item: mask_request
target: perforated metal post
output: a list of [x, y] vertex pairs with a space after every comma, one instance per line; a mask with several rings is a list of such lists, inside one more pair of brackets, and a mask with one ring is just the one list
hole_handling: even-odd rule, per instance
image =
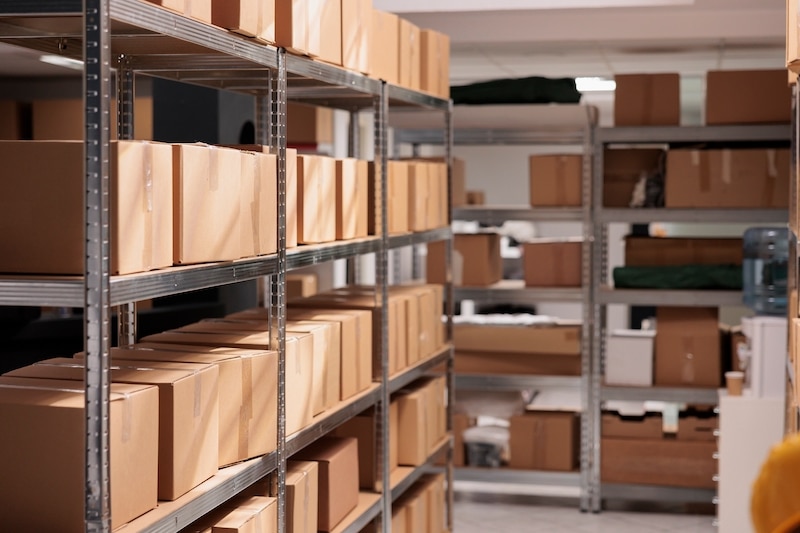
[[278, 234], [277, 273], [271, 277], [271, 348], [278, 351], [278, 412], [277, 445], [277, 471], [273, 477], [274, 481], [273, 490], [278, 499], [278, 533], [286, 532], [286, 469], [287, 459], [285, 446], [286, 440], [286, 387], [285, 328], [286, 222], [286, 119], [287, 85], [286, 52], [280, 48], [277, 57], [277, 70], [272, 87], [272, 147], [278, 158]]
[[[129, 57], [122, 55], [117, 58], [117, 71], [116, 75], [117, 87], [117, 132], [119, 140], [134, 140], [134, 118], [135, 80]], [[128, 346], [136, 343], [137, 327], [137, 310], [136, 301], [118, 306], [117, 311], [117, 343], [121, 346]]]
[[85, 135], [85, 232], [84, 327], [86, 359], [85, 374], [85, 527], [87, 532], [106, 532], [110, 531], [109, 392], [108, 354], [110, 349], [109, 334], [109, 239], [108, 194], [109, 105], [111, 92], [110, 69], [109, 0], [84, 0], [84, 63]]
[[[453, 419], [453, 410], [455, 403], [455, 389], [454, 356], [453, 350], [451, 346], [446, 365], [447, 399], [446, 413], [448, 435], [451, 435], [451, 441], [446, 453], [447, 503], [447, 531], [454, 532], [454, 443], [452, 439], [454, 426]], [[451, 99], [445, 114], [445, 147], [447, 170], [447, 219], [448, 223], [452, 223], [453, 211], [452, 201], [453, 195], [452, 175], [453, 143], [453, 104]], [[446, 335], [448, 340], [452, 347], [453, 340], [453, 329], [454, 295], [452, 273], [453, 240], [451, 237], [446, 243], [446, 294], [445, 311], [447, 319], [446, 326]], [[417, 258], [413, 258], [416, 267]]]

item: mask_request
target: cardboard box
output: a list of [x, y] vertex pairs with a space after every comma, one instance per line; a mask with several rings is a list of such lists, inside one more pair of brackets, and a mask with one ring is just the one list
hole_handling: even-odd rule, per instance
[[429, 409], [429, 402], [433, 399], [426, 388], [415, 389], [397, 395], [395, 400], [398, 411], [398, 431], [404, 438], [399, 439], [398, 456], [398, 464], [405, 466], [420, 466], [426, 462], [429, 456], [428, 440], [429, 441], [427, 420]]
[[626, 439], [644, 439], [657, 440], [663, 438], [663, 423], [661, 414], [653, 413], [647, 413], [638, 416], [622, 415], [616, 412], [603, 412], [601, 422], [601, 434], [603, 438]]
[[399, 510], [405, 510], [406, 529], [401, 531], [401, 533], [422, 532], [429, 531], [428, 526], [429, 520], [428, 499], [428, 491], [426, 486], [422, 483], [416, 483], [403, 494], [398, 500], [393, 503], [393, 507]]
[[[377, 445], [375, 438], [377, 433], [377, 422], [374, 411], [370, 411], [366, 414], [362, 414], [353, 418], [333, 431], [333, 436], [342, 437], [351, 437], [358, 440], [358, 461], [359, 487], [364, 490], [380, 492], [382, 488], [380, 477], [381, 468]], [[391, 402], [389, 410], [389, 472], [394, 471], [398, 466], [399, 431], [398, 427], [399, 417], [398, 406], [396, 402]]]
[[680, 76], [676, 73], [666, 73], [664, 74], [645, 74], [615, 75], [616, 89], [614, 93], [614, 126], [633, 126], [680, 125], [681, 120], [680, 89]]
[[372, 0], [351, 0], [342, 2], [342, 64], [345, 68], [365, 74], [370, 74], [370, 47], [373, 37], [373, 9]]
[[[175, 500], [215, 474], [218, 468], [219, 415], [218, 402], [218, 367], [210, 365], [168, 362], [149, 362], [146, 369], [136, 363], [128, 365], [120, 364], [111, 368], [111, 382], [158, 386], [159, 391], [158, 408], [158, 499], [163, 500]], [[84, 379], [84, 366], [82, 361], [69, 358], [54, 358], [7, 373], [7, 377], [65, 380], [80, 382]]]
[[791, 89], [787, 83], [785, 70], [747, 70], [745, 71], [708, 71], [706, 79], [706, 96], [705, 121], [706, 125], [791, 123]]
[[207, 24], [212, 24], [212, 16], [213, 11], [212, 4], [213, 0], [185, 0], [185, 9], [184, 14], [191, 18]]
[[721, 380], [720, 336], [717, 308], [698, 308], [658, 307], [657, 312], [657, 326], [655, 360], [655, 385], [683, 387], [719, 387]]
[[287, 463], [286, 484], [286, 527], [287, 533], [318, 533], [318, 513], [319, 470], [317, 462], [303, 461], [291, 461]]
[[315, 147], [320, 144], [328, 144], [333, 143], [333, 110], [326, 108], [289, 102], [287, 106], [287, 143], [294, 146], [308, 146]]
[[321, 15], [317, 20], [311, 19], [310, 24], [314, 25], [310, 31], [317, 31], [319, 35], [320, 45], [319, 53], [315, 55], [313, 50], [310, 51], [312, 55], [326, 62], [336, 65], [342, 65], [343, 57], [343, 50], [342, 46], [343, 42], [343, 5], [347, 1], [337, 0], [317, 0], [322, 2], [322, 8]]
[[379, 10], [373, 10], [373, 19], [372, 43], [370, 51], [370, 75], [374, 78], [380, 79], [392, 84], [398, 85], [400, 81], [400, 51], [399, 47], [400, 41], [400, 20], [397, 15]]
[[286, 248], [298, 247], [298, 182], [297, 165], [298, 161], [296, 149], [292, 149], [286, 148]]
[[[502, 277], [502, 258], [500, 254], [500, 235], [491, 233], [479, 234], [456, 234], [453, 239], [452, 276], [454, 285], [473, 286], [488, 286], [500, 281]], [[447, 243], [443, 241], [429, 243], [426, 261], [426, 276], [428, 283], [442, 284], [446, 283], [445, 274], [445, 255]]]
[[798, 63], [800, 60], [800, 7], [797, 0], [786, 0], [786, 65], [791, 69], [789, 72], [789, 83], [790, 85], [796, 82], [796, 74]]
[[398, 85], [414, 90], [419, 90], [421, 81], [420, 77], [421, 69], [421, 37], [420, 28], [402, 17], [399, 21], [399, 40], [398, 49], [399, 57], [398, 61], [399, 71], [399, 78]]
[[[425, 229], [434, 229], [446, 225], [443, 219], [443, 211], [446, 207], [447, 192], [446, 191], [446, 166], [434, 163], [425, 162], [421, 166], [424, 172], [426, 169], [428, 174], [427, 178], [428, 196], [425, 225]], [[445, 190], [442, 189], [444, 184]], [[445, 202], [443, 206], [443, 199]]]
[[445, 514], [445, 502], [447, 498], [445, 488], [445, 479], [444, 474], [429, 474], [421, 477], [421, 482], [425, 488], [428, 499], [428, 531], [446, 531]]
[[184, 13], [186, 10], [186, 5], [188, 2], [188, 0], [146, 0], [167, 9], [180, 13]]
[[[32, 137], [35, 140], [83, 140], [85, 136], [84, 124], [85, 120], [85, 110], [83, 98], [55, 98], [43, 100], [34, 100], [31, 105]], [[134, 97], [134, 140], [153, 140], [153, 100], [151, 96]], [[112, 98], [110, 105], [110, 138], [114, 141], [118, 136], [117, 126], [118, 122], [116, 98]]]
[[789, 204], [788, 198], [790, 166], [790, 154], [788, 149], [728, 149], [722, 150], [669, 150], [667, 157], [665, 196], [666, 207], [684, 208], [689, 207], [721, 207], [786, 208]]
[[650, 173], [659, 168], [660, 161], [664, 154], [664, 150], [654, 149], [605, 149], [604, 156], [603, 207], [629, 207], [634, 189], [643, 173]]
[[354, 438], [325, 437], [319, 441], [295, 455], [296, 459], [304, 461], [313, 461], [317, 463], [319, 472], [318, 525], [319, 531], [330, 532], [358, 505], [359, 494], [358, 455], [358, 441]]
[[318, 293], [318, 278], [316, 274], [311, 273], [309, 274], [286, 274], [285, 280], [286, 284], [286, 297], [288, 301], [301, 298], [312, 296]]
[[319, 57], [322, 53], [322, 44], [321, 27], [320, 22], [323, 16], [324, 7], [327, 0], [307, 0], [306, 4], [307, 14], [307, 43], [306, 54], [312, 57]]
[[356, 227], [355, 238], [366, 238], [369, 234], [369, 227], [370, 223], [368, 206], [369, 200], [369, 182], [370, 178], [369, 169], [369, 162], [362, 160], [358, 160], [356, 164], [356, 178], [358, 194], [358, 199], [355, 204], [356, 216]]
[[678, 424], [677, 439], [683, 441], [708, 441], [716, 443], [718, 438], [713, 434], [719, 428], [719, 419], [713, 412], [709, 411], [702, 414], [681, 414], [678, 420]]
[[717, 488], [713, 478], [717, 472], [717, 463], [712, 457], [717, 450], [716, 442], [697, 442], [672, 440], [626, 439], [601, 438], [601, 478], [603, 482], [698, 488]]
[[[388, 230], [389, 234], [405, 233], [410, 231], [410, 217], [408, 200], [410, 176], [410, 166], [408, 162], [394, 161], [387, 161], [387, 218]], [[374, 194], [370, 194], [373, 200], [373, 206], [370, 212], [370, 220], [374, 219]], [[373, 175], [373, 179], [379, 179]]]
[[743, 246], [741, 238], [687, 238], [673, 237], [667, 238], [632, 236], [625, 236], [625, 265], [638, 267], [675, 266], [696, 264], [701, 265], [713, 265], [724, 264], [741, 265], [743, 256]]
[[467, 190], [467, 205], [486, 205], [486, 196], [484, 191], [472, 190]]
[[464, 160], [459, 158], [452, 158], [451, 175], [451, 182], [450, 186], [451, 190], [451, 201], [453, 207], [461, 207], [467, 205], [466, 176], [466, 165]]
[[199, 346], [141, 343], [128, 348], [112, 349], [112, 363], [127, 364], [122, 361], [147, 361], [214, 364], [219, 370], [219, 467], [224, 466], [269, 453], [277, 448], [277, 353], [269, 351], [245, 350], [230, 348], [214, 348]]
[[212, 24], [246, 36], [253, 37], [261, 35], [263, 28], [263, 8], [261, 0], [212, 0], [212, 5], [211, 18]]
[[[241, 155], [238, 150], [200, 145], [173, 145], [173, 192], [174, 264], [188, 264], [239, 259], [240, 239], [230, 239], [231, 234], [239, 234], [241, 221], [240, 210], [241, 182]], [[197, 213], [204, 213], [198, 218]]]
[[449, 66], [450, 44], [449, 36], [429, 29], [423, 29], [420, 36], [421, 52], [421, 69], [420, 90], [445, 99], [449, 98]]
[[530, 187], [530, 205], [536, 207], [580, 207], [582, 203], [583, 160], [581, 155], [534, 155], [529, 157]]
[[299, 54], [307, 54], [309, 47], [309, 0], [275, 0], [275, 42], [278, 47], [282, 47]]
[[490, 352], [527, 354], [536, 353], [562, 355], [579, 355], [581, 351], [581, 326], [510, 326], [490, 325], [456, 324], [453, 328], [454, 345], [458, 351]]
[[653, 372], [655, 331], [641, 330], [614, 330], [608, 337], [606, 352], [605, 371], [605, 385], [642, 386], [653, 386]]
[[404, 532], [408, 531], [408, 525], [406, 507], [401, 507], [393, 506], [392, 512], [391, 523], [391, 531], [400, 532]]
[[334, 342], [334, 331], [331, 325], [308, 321], [286, 321], [286, 331], [290, 333], [306, 333], [312, 335], [314, 356], [313, 367], [312, 396], [312, 411], [315, 416], [333, 407], [339, 402], [340, 394], [340, 378], [341, 360], [340, 345]]
[[429, 204], [432, 203], [430, 181], [429, 169], [428, 165], [422, 162], [408, 162], [408, 192], [406, 196], [408, 199], [408, 229], [413, 232], [423, 231], [429, 228]]
[[8, 100], [0, 100], [0, 140], [19, 140], [24, 138], [25, 119], [30, 120], [30, 117], [26, 117], [25, 106], [20, 102]]
[[336, 239], [341, 240], [368, 237], [368, 197], [368, 163], [362, 160], [352, 159], [336, 160]]
[[277, 531], [277, 499], [255, 496], [234, 504], [235, 508], [231, 510], [210, 529], [211, 533], [272, 533]]
[[[43, 380], [0, 377], [0, 424], [5, 428], [0, 459], [5, 482], [0, 485], [0, 518], [5, 528], [11, 531], [57, 531], [67, 533], [84, 532], [85, 456], [85, 401], [83, 384], [75, 381]], [[158, 450], [158, 391], [153, 386], [128, 384], [110, 384], [109, 420], [110, 488], [114, 495], [110, 502], [111, 528], [117, 528], [157, 506]]]
[[241, 257], [251, 257], [271, 254], [277, 252], [277, 159], [275, 155], [243, 151], [242, 155], [241, 192], [240, 214], [241, 218]]
[[577, 469], [580, 444], [579, 416], [574, 412], [536, 412], [510, 418], [510, 457], [509, 464], [510, 468], [563, 471], [572, 471]]
[[582, 249], [583, 243], [581, 238], [573, 239], [539, 239], [523, 244], [523, 260], [525, 283], [526, 287], [580, 287], [582, 283]]
[[330, 242], [336, 240], [336, 214], [335, 203], [330, 200], [335, 199], [336, 179], [335, 160], [329, 157], [304, 155], [298, 157], [298, 243], [311, 244]]
[[[0, 145], [0, 156], [9, 175], [19, 176], [0, 198], [0, 272], [73, 275], [82, 275], [85, 271], [83, 247], [84, 239], [84, 146], [82, 142], [2, 141]], [[135, 141], [112, 142], [110, 153], [110, 266], [112, 274], [126, 274], [161, 268], [172, 265], [172, 213], [171, 148], [167, 145]]]
[[558, 354], [531, 353], [527, 354], [487, 352], [472, 352], [456, 350], [454, 360], [454, 369], [457, 374], [508, 374], [577, 376], [581, 375], [581, 362], [579, 356]]
[[[410, 285], [406, 286], [392, 286], [392, 293], [407, 293], [413, 295], [418, 299], [414, 308], [408, 307], [408, 323], [415, 322], [414, 326], [409, 324], [409, 337], [414, 333], [418, 332], [418, 338], [416, 342], [409, 340], [408, 361], [410, 366], [418, 361], [428, 359], [440, 346], [437, 335], [443, 313], [443, 301], [438, 297], [441, 286], [431, 285]], [[418, 346], [415, 354], [413, 346]]]

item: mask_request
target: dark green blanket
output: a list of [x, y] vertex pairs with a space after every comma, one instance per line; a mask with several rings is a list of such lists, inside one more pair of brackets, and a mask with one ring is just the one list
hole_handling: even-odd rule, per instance
[[615, 288], [660, 289], [734, 290], [742, 290], [742, 267], [737, 265], [686, 265], [684, 266], [649, 267], [623, 267], [615, 268], [613, 272]]
[[451, 87], [451, 94], [454, 104], [482, 105], [497, 104], [546, 104], [550, 103], [571, 104], [576, 104], [580, 102], [581, 94], [576, 88], [575, 80], [571, 78], [552, 79], [541, 77], [527, 77], [529, 78], [495, 80], [467, 85]]

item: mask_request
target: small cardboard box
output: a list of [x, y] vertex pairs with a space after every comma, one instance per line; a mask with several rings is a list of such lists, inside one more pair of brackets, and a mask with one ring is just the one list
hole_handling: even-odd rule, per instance
[[373, 37], [373, 9], [372, 0], [344, 0], [342, 4], [342, 65], [348, 69], [365, 74], [370, 74], [370, 49]]
[[285, 279], [286, 285], [286, 297], [288, 301], [300, 298], [310, 297], [318, 293], [318, 276], [312, 273], [310, 274], [287, 274]]
[[[319, 33], [320, 46], [319, 53], [315, 56], [323, 61], [336, 65], [342, 65], [343, 55], [343, 50], [342, 46], [343, 42], [343, 5], [348, 0], [321, 0], [322, 6], [321, 16], [319, 18], [310, 20], [310, 31]], [[314, 57], [314, 51], [310, 51]]]
[[720, 71], [708, 71], [706, 79], [706, 96], [705, 121], [707, 125], [791, 123], [792, 91], [787, 83], [786, 70], [770, 70]]
[[431, 178], [429, 166], [423, 162], [408, 162], [408, 183], [409, 187], [407, 195], [408, 201], [408, 229], [413, 232], [424, 231], [430, 227], [429, 210], [433, 203], [433, 191], [431, 187]]
[[298, 247], [298, 163], [297, 150], [286, 148], [286, 248]]
[[[40, 100], [34, 100], [31, 105], [32, 135], [32, 140], [51, 140], [55, 141], [74, 140], [83, 140], [85, 136], [84, 124], [85, 118], [85, 106], [82, 98], [51, 98]], [[153, 99], [150, 95], [134, 98], [134, 140], [153, 140]], [[118, 139], [118, 132], [115, 126], [118, 122], [116, 98], [112, 98], [110, 106], [110, 138], [114, 140]]]
[[212, 4], [214, 0], [185, 0], [185, 9], [184, 14], [191, 18], [207, 24], [212, 24], [213, 12]]
[[658, 307], [657, 312], [657, 326], [655, 360], [655, 385], [683, 387], [719, 387], [721, 380], [721, 362], [718, 308], [700, 308]]
[[450, 39], [448, 35], [428, 29], [423, 29], [420, 36], [421, 50], [421, 67], [420, 90], [445, 99], [449, 98], [449, 71]]
[[614, 126], [635, 126], [680, 125], [681, 114], [680, 97], [680, 76], [676, 73], [667, 73], [663, 74], [643, 74], [615, 75], [616, 88], [614, 94]]
[[318, 533], [318, 514], [319, 472], [318, 463], [309, 461], [291, 461], [287, 463], [286, 484], [286, 527], [287, 533]]
[[510, 468], [564, 471], [573, 471], [578, 467], [578, 461], [580, 436], [578, 414], [571, 412], [536, 412], [512, 417], [510, 421], [510, 457], [509, 464]]
[[366, 161], [348, 158], [336, 160], [336, 240], [342, 240], [358, 238], [367, 236], [368, 196], [368, 173]]
[[421, 81], [421, 32], [420, 28], [402, 17], [399, 21], [399, 39], [398, 50], [399, 56], [398, 60], [399, 74], [398, 85], [414, 90], [419, 90]]
[[413, 389], [398, 395], [395, 400], [397, 404], [398, 414], [398, 432], [404, 436], [399, 440], [398, 455], [398, 464], [406, 466], [420, 466], [428, 460], [429, 453], [428, 444], [429, 439], [427, 418], [429, 409], [429, 403], [432, 399], [427, 388]]
[[212, 0], [211, 19], [212, 24], [246, 36], [252, 37], [261, 36], [263, 29], [263, 9], [262, 0]]
[[667, 156], [665, 184], [665, 206], [675, 208], [714, 207], [748, 208], [785, 208], [789, 206], [790, 154], [788, 149], [727, 149], [723, 150], [670, 150]]
[[610, 385], [639, 386], [651, 386], [653, 382], [653, 371], [655, 331], [641, 330], [615, 330], [609, 335], [606, 352], [605, 377], [605, 384]]
[[374, 78], [380, 79], [392, 84], [398, 85], [400, 80], [400, 51], [399, 47], [400, 41], [400, 20], [397, 15], [375, 9], [373, 13], [372, 41], [370, 51], [370, 75]]
[[534, 155], [529, 157], [530, 187], [530, 205], [536, 207], [578, 207], [582, 205], [583, 157], [579, 155]]
[[[139, 364], [118, 364], [111, 368], [111, 382], [156, 385], [159, 391], [158, 412], [158, 498], [162, 500], [175, 500], [215, 474], [218, 469], [219, 414], [218, 405], [218, 368], [212, 365], [168, 362], [148, 362], [146, 369]], [[9, 377], [81, 381], [85, 378], [83, 361], [69, 358], [54, 358], [10, 372], [5, 375]]]
[[296, 459], [304, 461], [313, 461], [317, 463], [319, 474], [319, 490], [318, 527], [319, 531], [330, 532], [358, 505], [359, 489], [358, 441], [354, 438], [325, 437], [319, 441], [295, 455]]
[[393, 505], [391, 521], [391, 531], [402, 532], [408, 532], [407, 507], [400, 507], [396, 505]]
[[[358, 461], [359, 487], [364, 490], [380, 492], [382, 488], [380, 477], [382, 471], [378, 451], [377, 443], [375, 439], [377, 432], [377, 421], [373, 410], [353, 418], [333, 431], [333, 436], [342, 437], [351, 437], [358, 440]], [[399, 415], [397, 402], [393, 401], [389, 407], [389, 472], [394, 471], [398, 466], [399, 432]]]
[[255, 496], [236, 503], [233, 509], [228, 510], [227, 514], [215, 523], [211, 529], [211, 533], [273, 533], [277, 531], [277, 499]]
[[[6, 430], [2, 439], [0, 461], [5, 482], [0, 484], [0, 517], [4, 528], [10, 531], [57, 531], [67, 533], [85, 532], [84, 514], [85, 474], [85, 400], [83, 383], [74, 380], [32, 379], [0, 377], [0, 422]], [[110, 488], [114, 495], [110, 503], [111, 527], [115, 529], [156, 507], [158, 480], [158, 425], [159, 395], [155, 386], [112, 383], [110, 387], [109, 420]], [[43, 512], [42, 502], [46, 502], [46, 512]]]
[[742, 238], [687, 238], [673, 237], [667, 238], [632, 236], [625, 236], [625, 265], [640, 267], [695, 265], [721, 265], [726, 264], [741, 265], [743, 256]]
[[430, 531], [428, 528], [429, 519], [428, 500], [428, 489], [424, 483], [416, 483], [403, 494], [392, 506], [396, 508], [405, 510], [406, 529], [400, 531], [411, 532], [419, 532]]
[[582, 249], [583, 243], [581, 237], [572, 239], [539, 239], [523, 244], [523, 259], [525, 283], [526, 287], [580, 287], [582, 283]]
[[314, 363], [313, 361], [314, 376], [312, 384], [312, 394], [314, 401], [312, 405], [313, 414], [316, 415], [334, 407], [339, 402], [340, 394], [340, 381], [341, 359], [340, 346], [338, 342], [334, 342], [334, 329], [332, 325], [309, 321], [286, 321], [286, 331], [292, 333], [307, 333], [313, 336]]
[[320, 144], [333, 143], [333, 114], [332, 109], [290, 102], [287, 105], [287, 143], [294, 146], [307, 147], [315, 147]]
[[663, 438], [663, 424], [662, 415], [657, 413], [646, 413], [639, 415], [625, 415], [615, 412], [603, 412], [601, 424], [601, 433], [603, 438], [626, 439], [644, 439], [657, 440]]
[[411, 172], [411, 167], [408, 162], [394, 161], [388, 161], [387, 166], [388, 199], [387, 206], [388, 230], [389, 234], [404, 233], [411, 230], [409, 204], [409, 200], [408, 195], [410, 190]]
[[660, 161], [664, 155], [664, 151], [659, 149], [605, 149], [604, 154], [603, 203], [604, 207], [629, 207], [635, 187], [643, 174], [648, 174], [659, 168]]
[[[418, 299], [417, 306], [413, 309], [409, 309], [408, 323], [417, 322], [419, 325], [409, 326], [409, 336], [418, 331], [418, 342], [409, 341], [409, 351], [408, 360], [410, 365], [418, 361], [426, 359], [436, 351], [440, 346], [437, 339], [437, 334], [443, 313], [443, 301], [437, 297], [439, 293], [436, 285], [411, 285], [409, 286], [398, 286], [392, 287], [392, 292], [397, 293], [405, 292], [414, 295]], [[416, 355], [411, 347], [418, 343], [418, 353]]]
[[244, 258], [271, 254], [277, 252], [277, 159], [275, 155], [253, 152], [242, 151], [241, 198], [240, 212], [241, 220], [241, 248], [240, 255]]
[[446, 499], [445, 482], [445, 478], [444, 474], [429, 474], [422, 477], [420, 482], [424, 485], [427, 494], [428, 502], [428, 527], [427, 531], [441, 531], [446, 530], [445, 517], [445, 505]]
[[277, 46], [285, 48], [295, 53], [307, 54], [309, 49], [309, 0], [275, 0], [275, 42]]
[[[502, 277], [502, 258], [500, 254], [500, 235], [492, 233], [480, 233], [478, 234], [456, 234], [453, 241], [452, 275], [454, 284], [466, 286], [488, 286], [500, 281]], [[428, 245], [427, 268], [427, 279], [429, 283], [445, 284], [444, 278], [445, 250], [446, 242], [436, 242]]]
[[336, 179], [335, 160], [329, 157], [304, 155], [298, 157], [298, 243], [311, 244], [329, 242], [336, 240], [336, 211], [335, 204]]

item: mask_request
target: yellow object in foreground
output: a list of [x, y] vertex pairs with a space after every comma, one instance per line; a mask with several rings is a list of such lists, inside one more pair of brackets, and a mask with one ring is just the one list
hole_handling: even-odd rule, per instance
[[791, 533], [800, 532], [800, 474], [800, 435], [793, 435], [788, 437], [781, 443], [773, 447], [753, 487], [751, 505], [751, 515], [753, 524], [757, 533]]

